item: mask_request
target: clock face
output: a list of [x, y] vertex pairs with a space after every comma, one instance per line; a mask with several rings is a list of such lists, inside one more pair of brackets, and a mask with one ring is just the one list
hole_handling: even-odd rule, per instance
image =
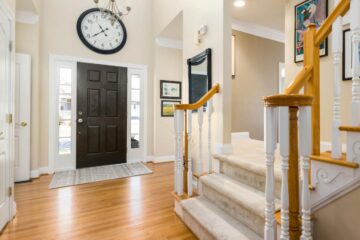
[[123, 23], [120, 19], [116, 18], [114, 21], [109, 18], [112, 17], [108, 12], [101, 12], [98, 8], [86, 10], [78, 19], [77, 28], [78, 34], [82, 42], [90, 49], [98, 53], [105, 54], [112, 54], [117, 52], [121, 50], [124, 46], [127, 40], [127, 34], [126, 29]]

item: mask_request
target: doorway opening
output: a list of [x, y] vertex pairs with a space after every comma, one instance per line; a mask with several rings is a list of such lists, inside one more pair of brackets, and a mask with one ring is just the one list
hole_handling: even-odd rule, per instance
[[112, 164], [142, 162], [146, 160], [146, 124], [147, 120], [145, 115], [146, 109], [146, 84], [147, 70], [146, 66], [131, 65], [61, 56], [50, 56], [50, 90], [49, 147], [49, 172], [57, 172], [71, 170], [79, 168]]

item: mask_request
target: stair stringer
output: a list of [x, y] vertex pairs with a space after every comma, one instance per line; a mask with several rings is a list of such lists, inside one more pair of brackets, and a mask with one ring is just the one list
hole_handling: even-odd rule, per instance
[[321, 208], [334, 201], [355, 189], [360, 186], [360, 169], [355, 169], [347, 167], [315, 161], [312, 161], [312, 184], [315, 188], [315, 190], [311, 192], [311, 200], [312, 212], [316, 211]]

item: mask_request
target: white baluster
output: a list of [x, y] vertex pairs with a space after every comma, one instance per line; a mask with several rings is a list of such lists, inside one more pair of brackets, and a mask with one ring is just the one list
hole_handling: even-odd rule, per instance
[[351, 0], [351, 29], [353, 36], [353, 55], [352, 59], [353, 63], [352, 65], [353, 67], [352, 72], [353, 76], [352, 95], [352, 112], [351, 121], [352, 125], [359, 126], [360, 124], [360, 67], [359, 53], [360, 37], [360, 0]]
[[202, 145], [203, 145], [202, 140], [202, 136], [203, 118], [203, 107], [200, 107], [198, 110], [198, 121], [199, 133], [199, 137], [198, 142], [199, 140], [198, 147], [199, 145], [198, 152], [198, 174], [202, 176], [203, 170]]
[[191, 197], [193, 193], [193, 180], [192, 161], [192, 151], [191, 147], [192, 131], [192, 110], [190, 110], [187, 112], [188, 118], [188, 174], [187, 178], [188, 188], [188, 196]]
[[264, 240], [275, 240], [276, 233], [275, 216], [274, 217], [275, 211], [275, 203], [274, 190], [275, 186], [274, 167], [274, 156], [276, 148], [276, 113], [275, 108], [266, 107], [264, 112], [265, 112], [264, 116], [265, 132], [265, 142], [266, 164], [267, 169], [266, 172], [266, 186], [265, 190], [266, 200], [265, 215], [265, 219]]
[[208, 115], [208, 172], [211, 173], [212, 173], [213, 169], [212, 162], [212, 152], [211, 148], [212, 142], [212, 136], [211, 125], [213, 109], [213, 101], [212, 99], [208, 101], [207, 111]]
[[174, 115], [174, 125], [175, 135], [174, 133], [175, 139], [175, 154], [174, 171], [174, 192], [177, 193], [177, 185], [178, 175], [177, 177], [178, 171], [177, 169], [178, 165], [178, 154], [179, 150], [178, 135], [178, 114], [179, 112], [175, 110]]
[[311, 107], [301, 107], [299, 114], [299, 153], [301, 157], [302, 163], [302, 171], [303, 175], [302, 190], [302, 231], [301, 240], [312, 240], [311, 221], [310, 191], [309, 190], [309, 167], [310, 169], [309, 160], [309, 156], [311, 152]]
[[183, 142], [184, 130], [184, 111], [180, 110], [177, 110], [177, 115], [176, 113], [177, 119], [176, 121], [177, 123], [176, 133], [177, 137], [177, 162], [176, 160], [177, 165], [176, 184], [176, 191], [179, 196], [183, 195], [183, 187], [184, 167], [184, 162], [183, 158], [184, 148]]
[[[333, 40], [333, 52], [334, 60], [333, 58], [334, 66], [334, 81], [333, 85], [334, 89], [333, 118], [332, 141], [332, 157], [336, 159], [341, 159], [342, 155], [340, 132], [339, 128], [341, 123], [341, 92], [342, 70], [343, 35], [342, 30], [343, 29], [342, 22], [342, 17], [338, 17], [336, 21], [334, 22], [333, 27], [333, 32], [332, 36]], [[341, 0], [336, 0], [337, 5]]]
[[280, 121], [279, 126], [279, 133], [280, 149], [282, 174], [281, 197], [281, 227], [280, 240], [290, 240], [289, 231], [289, 193], [288, 182], [289, 160], [289, 107], [279, 107], [279, 115]]

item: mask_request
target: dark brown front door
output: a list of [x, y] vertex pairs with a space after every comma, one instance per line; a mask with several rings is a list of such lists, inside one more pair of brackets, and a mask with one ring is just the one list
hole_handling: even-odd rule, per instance
[[113, 164], [126, 163], [127, 143], [127, 69], [123, 68], [82, 63], [78, 63], [77, 98], [77, 154], [77, 168], [97, 166]]

